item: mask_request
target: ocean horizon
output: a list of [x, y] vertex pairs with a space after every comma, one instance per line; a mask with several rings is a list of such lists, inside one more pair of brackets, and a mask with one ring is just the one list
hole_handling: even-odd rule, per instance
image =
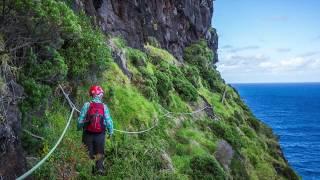
[[239, 94], [252, 111], [257, 118], [272, 128], [274, 133], [279, 137], [281, 147], [288, 162], [303, 179], [310, 180], [320, 179], [320, 96], [320, 82], [297, 82], [271, 83], [232, 83], [231, 85], [238, 90]]

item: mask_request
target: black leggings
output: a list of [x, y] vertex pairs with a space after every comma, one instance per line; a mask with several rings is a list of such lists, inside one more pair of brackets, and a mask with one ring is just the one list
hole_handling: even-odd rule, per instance
[[87, 147], [89, 154], [90, 158], [93, 159], [94, 159], [96, 155], [96, 169], [99, 170], [104, 170], [103, 162], [104, 160], [104, 155], [105, 137], [105, 133], [96, 134], [92, 134], [87, 132], [83, 132], [82, 143]]

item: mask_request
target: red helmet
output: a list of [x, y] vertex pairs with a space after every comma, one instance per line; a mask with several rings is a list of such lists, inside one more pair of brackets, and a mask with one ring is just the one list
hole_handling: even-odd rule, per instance
[[92, 96], [93, 97], [102, 93], [104, 93], [103, 89], [99, 86], [93, 85], [92, 87], [91, 85], [89, 92], [90, 96]]

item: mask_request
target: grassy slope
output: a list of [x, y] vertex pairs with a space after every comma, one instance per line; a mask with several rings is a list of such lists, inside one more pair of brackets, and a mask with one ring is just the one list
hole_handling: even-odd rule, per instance
[[[115, 128], [130, 131], [146, 129], [154, 124], [158, 119], [158, 127], [146, 133], [137, 135], [129, 135], [116, 133], [114, 139], [106, 141], [106, 158], [107, 176], [96, 179], [121, 178], [147, 179], [158, 178], [166, 178], [185, 179], [196, 178], [223, 179], [230, 177], [237, 179], [284, 179], [296, 177], [293, 171], [281, 157], [279, 152], [277, 140], [270, 129], [254, 118], [249, 109], [244, 105], [236, 91], [231, 87], [225, 84], [212, 64], [213, 52], [207, 48], [205, 41], [200, 41], [192, 45], [185, 50], [185, 63], [181, 64], [166, 50], [147, 44], [145, 48], [145, 52], [127, 47], [121, 38], [112, 38], [107, 40], [116, 43], [116, 48], [126, 53], [129, 69], [133, 74], [133, 78], [129, 80], [111, 58], [109, 49], [105, 44], [106, 38], [97, 30], [93, 30], [82, 15], [77, 16], [65, 5], [52, 0], [44, 0], [41, 5], [35, 7], [36, 16], [30, 23], [35, 23], [44, 21], [49, 22], [48, 28], [56, 24], [55, 28], [61, 28], [59, 34], [66, 44], [53, 49], [54, 58], [46, 61], [58, 63], [59, 67], [64, 67], [61, 73], [62, 78], [53, 84], [47, 84], [39, 78], [44, 73], [54, 73], [41, 66], [33, 73], [22, 71], [20, 81], [30, 82], [23, 84], [29, 97], [37, 97], [37, 101], [28, 97], [22, 104], [21, 108], [24, 113], [24, 127], [33, 131], [44, 137], [46, 141], [40, 142], [24, 134], [24, 146], [30, 156], [41, 157], [48, 152], [59, 136], [66, 122], [70, 110], [63, 98], [55, 91], [58, 83], [62, 83], [66, 86], [73, 88], [73, 93], [78, 107], [89, 99], [86, 92], [91, 83], [100, 83], [106, 91], [105, 101], [109, 106], [115, 124]], [[93, 161], [88, 159], [84, 148], [81, 144], [81, 131], [77, 131], [74, 121], [62, 143], [54, 154], [35, 174], [35, 178], [72, 178], [91, 179], [91, 168]], [[168, 110], [174, 112], [189, 112], [200, 107], [203, 101], [199, 95], [205, 98], [208, 103], [213, 107], [218, 120], [214, 120], [206, 116], [177, 115], [170, 117], [161, 116]], [[222, 169], [221, 159], [216, 159], [217, 143], [222, 139], [226, 140], [233, 147], [234, 155], [228, 169]], [[30, 53], [34, 60], [29, 66], [39, 67], [37, 62], [43, 57]], [[170, 160], [164, 160], [162, 156], [169, 156], [175, 171], [166, 169]], [[34, 109], [41, 104], [46, 110], [40, 115]], [[18, 7], [27, 8], [34, 7], [31, 2], [28, 6], [23, 4]], [[226, 90], [224, 103], [222, 103], [222, 96]], [[28, 68], [28, 64], [23, 68]]]
[[[274, 150], [268, 147], [270, 142], [275, 144], [276, 140], [267, 127], [256, 120], [244, 106], [236, 92], [227, 85], [227, 96], [223, 105], [221, 102], [222, 94], [211, 90], [203, 85], [197, 89], [199, 94], [203, 95], [212, 106], [219, 119], [215, 121], [207, 117], [200, 118], [189, 116], [161, 117], [165, 112], [159, 107], [164, 106], [171, 111], [180, 112], [190, 112], [190, 103], [184, 101], [173, 88], [169, 94], [171, 98], [169, 104], [158, 103], [162, 101], [150, 101], [143, 95], [139, 86], [130, 81], [113, 62], [109, 67], [98, 81], [108, 93], [105, 100], [109, 105], [116, 128], [132, 131], [145, 129], [153, 125], [154, 119], [159, 118], [159, 127], [147, 133], [139, 135], [128, 135], [116, 133], [114, 141], [107, 140], [107, 157], [106, 164], [108, 172], [106, 179], [111, 177], [126, 178], [145, 178], [168, 177], [185, 179], [205, 176], [209, 177], [225, 177], [259, 179], [286, 179], [275, 171], [273, 164], [277, 164], [283, 168], [287, 168], [286, 163], [277, 154], [273, 157]], [[56, 177], [66, 170], [58, 170], [62, 167], [71, 171], [76, 177], [78, 171], [81, 177], [90, 178], [88, 159], [80, 147], [81, 132], [76, 131], [74, 122], [63, 144], [43, 170], [38, 173], [39, 177], [48, 175], [48, 171]], [[219, 163], [214, 164], [221, 169], [221, 174], [215, 174], [211, 171], [205, 169], [200, 171], [200, 175], [195, 173], [191, 167], [195, 166], [199, 167], [207, 165], [201, 161], [196, 161], [196, 165], [192, 164], [196, 158], [210, 156], [209, 161], [217, 162], [214, 155], [219, 139], [224, 139], [231, 144], [235, 151], [230, 170], [223, 170]], [[60, 131], [64, 125], [68, 112], [68, 107], [62, 108], [57, 102], [47, 114], [51, 120], [50, 128], [54, 131], [48, 131], [48, 142], [54, 142]], [[160, 156], [164, 153], [170, 154], [175, 171], [171, 172], [164, 169], [165, 165]], [[78, 88], [77, 97], [79, 105], [90, 98], [86, 96], [88, 86]], [[151, 58], [146, 61], [147, 67], [151, 66], [151, 72], [157, 71], [157, 66], [153, 65]], [[134, 64], [130, 64], [131, 70], [137, 77], [139, 72]], [[108, 94], [112, 96], [110, 100]], [[74, 152], [74, 148], [79, 149]]]

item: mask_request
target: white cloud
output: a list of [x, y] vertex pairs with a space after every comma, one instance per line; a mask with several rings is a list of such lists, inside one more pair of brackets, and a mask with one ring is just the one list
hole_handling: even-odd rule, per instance
[[267, 71], [273, 72], [290, 72], [294, 71], [296, 72], [309, 70], [307, 69], [311, 67], [315, 68], [320, 66], [320, 62], [308, 59], [301, 57], [294, 57], [288, 59], [277, 61], [273, 61], [261, 62], [259, 65], [259, 67]]
[[308, 65], [308, 68], [313, 69], [319, 70], [320, 68], [320, 57], [319, 59], [315, 59], [311, 61]]
[[249, 72], [254, 71], [256, 70], [256, 66], [261, 62], [267, 61], [269, 58], [266, 56], [262, 54], [250, 54], [230, 53], [225, 52], [220, 54], [219, 59], [218, 67], [221, 72]]
[[244, 54], [230, 53], [226, 53], [221, 55], [221, 60], [224, 62], [233, 62], [246, 61], [252, 63], [252, 62], [254, 63], [255, 62], [268, 60], [268, 57], [262, 54], [256, 54], [250, 55]]
[[259, 65], [260, 67], [265, 68], [272, 68], [276, 67], [276, 64], [275, 63], [267, 62], [261, 62]]
[[[258, 51], [253, 49], [249, 51], [230, 51], [230, 49], [235, 49], [227, 46], [227, 48], [219, 52], [219, 62], [217, 65], [219, 70], [222, 74], [223, 77], [226, 77], [226, 80], [232, 82], [267, 82], [306, 81], [311, 80], [312, 76], [310, 74], [320, 74], [320, 52], [314, 51], [307, 52], [301, 53], [295, 56], [289, 56], [293, 53], [275, 53], [276, 48], [270, 49], [262, 49]], [[291, 49], [281, 48], [280, 47], [279, 51], [291, 51]]]

